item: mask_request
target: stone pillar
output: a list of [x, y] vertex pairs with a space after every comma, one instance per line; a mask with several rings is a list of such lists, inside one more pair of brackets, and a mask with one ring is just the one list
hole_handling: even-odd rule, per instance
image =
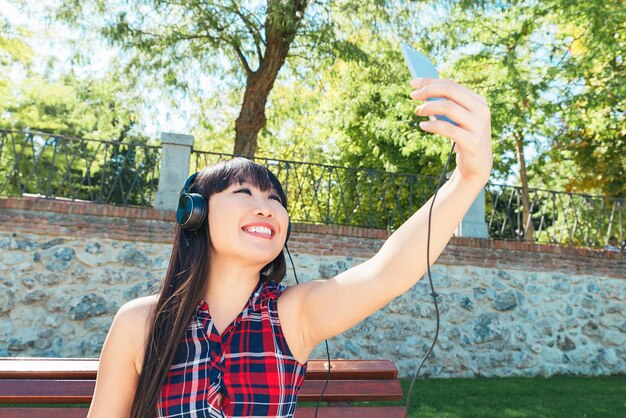
[[488, 227], [485, 221], [485, 190], [483, 188], [465, 215], [458, 227], [455, 233], [455, 236], [471, 237], [478, 238], [488, 238]]
[[168, 211], [177, 209], [179, 195], [189, 174], [190, 160], [190, 156], [194, 141], [193, 136], [189, 135], [161, 132], [162, 151], [160, 165], [160, 169], [159, 184], [154, 203], [154, 208], [158, 210]]

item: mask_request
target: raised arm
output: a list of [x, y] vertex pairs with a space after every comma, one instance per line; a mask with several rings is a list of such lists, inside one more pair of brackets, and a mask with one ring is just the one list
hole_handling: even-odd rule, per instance
[[[322, 340], [341, 333], [373, 313], [412, 287], [427, 270], [426, 248], [427, 244], [428, 215], [432, 198], [390, 236], [375, 256], [365, 262], [346, 271], [327, 281], [314, 281], [303, 284], [292, 291], [293, 296], [283, 305], [297, 311], [301, 335], [300, 346], [306, 355]], [[419, 116], [444, 115], [457, 122], [458, 126], [442, 121], [421, 122], [421, 129], [447, 137], [455, 142], [457, 167], [452, 176], [438, 192], [432, 212], [430, 246], [430, 263], [434, 262], [442, 252], [462, 218], [486, 183], [492, 166], [490, 114], [485, 100], [470, 90], [451, 81], [434, 79], [417, 79], [410, 84], [416, 89], [410, 96], [417, 101], [431, 97], [442, 97], [448, 100], [427, 101], [415, 110]]]

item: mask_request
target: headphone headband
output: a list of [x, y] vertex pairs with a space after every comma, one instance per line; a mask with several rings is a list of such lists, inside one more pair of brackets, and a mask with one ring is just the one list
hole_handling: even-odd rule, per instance
[[195, 172], [189, 176], [184, 185], [183, 190], [181, 193], [189, 193], [189, 189], [191, 186], [191, 185], [195, 180], [198, 174], [198, 172]]

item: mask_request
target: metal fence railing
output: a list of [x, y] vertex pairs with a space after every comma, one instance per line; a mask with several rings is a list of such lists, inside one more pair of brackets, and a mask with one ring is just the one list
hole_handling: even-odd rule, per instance
[[531, 216], [524, 216], [522, 189], [518, 187], [493, 184], [487, 184], [486, 189], [486, 215], [490, 237], [498, 239], [513, 239], [543, 243], [554, 243], [581, 246], [598, 247], [605, 246], [612, 235], [621, 243], [625, 240], [626, 218], [624, 211], [624, 198], [618, 198], [536, 189], [529, 189], [528, 210]]
[[0, 130], [0, 194], [5, 196], [38, 195], [44, 197], [57, 197], [106, 203], [147, 206], [151, 204], [158, 185], [158, 171], [161, 148], [142, 144], [67, 137], [36, 132], [22, 132], [7, 130]]
[[[268, 167], [281, 181], [288, 199], [288, 211], [293, 221], [307, 223], [345, 225], [384, 229], [396, 229], [429, 199], [436, 186], [436, 178], [409, 174], [393, 173], [375, 170], [349, 168], [337, 166], [255, 157], [256, 161]], [[192, 151], [192, 165], [195, 171], [208, 164], [231, 158], [231, 155], [200, 151]]]
[[[63, 198], [115, 204], [152, 206], [158, 185], [162, 148], [143, 144], [75, 138], [41, 133], [0, 130], [0, 196], [19, 196], [28, 194], [51, 198]], [[257, 161], [271, 169], [281, 181], [288, 197], [288, 210], [294, 222], [345, 225], [384, 229], [396, 229], [430, 198], [436, 185], [436, 178], [415, 175], [257, 157]], [[527, 205], [530, 217], [525, 214], [521, 187], [489, 183], [485, 188], [485, 218], [491, 238], [595, 247], [605, 246], [612, 235], [624, 243], [626, 228], [626, 217], [624, 213], [624, 199], [536, 189], [530, 189]], [[196, 171], [207, 165], [232, 157], [232, 155], [193, 150], [190, 169]]]

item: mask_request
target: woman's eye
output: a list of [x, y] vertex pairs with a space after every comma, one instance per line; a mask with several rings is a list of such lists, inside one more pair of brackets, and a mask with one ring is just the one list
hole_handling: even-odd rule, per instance
[[[247, 188], [242, 188], [244, 189], [239, 189], [234, 192], [237, 193], [246, 193], [244, 194], [252, 195], [252, 194], [251, 190]], [[275, 200], [282, 204], [282, 200], [281, 199], [278, 195], [274, 194], [272, 194], [267, 198]]]

